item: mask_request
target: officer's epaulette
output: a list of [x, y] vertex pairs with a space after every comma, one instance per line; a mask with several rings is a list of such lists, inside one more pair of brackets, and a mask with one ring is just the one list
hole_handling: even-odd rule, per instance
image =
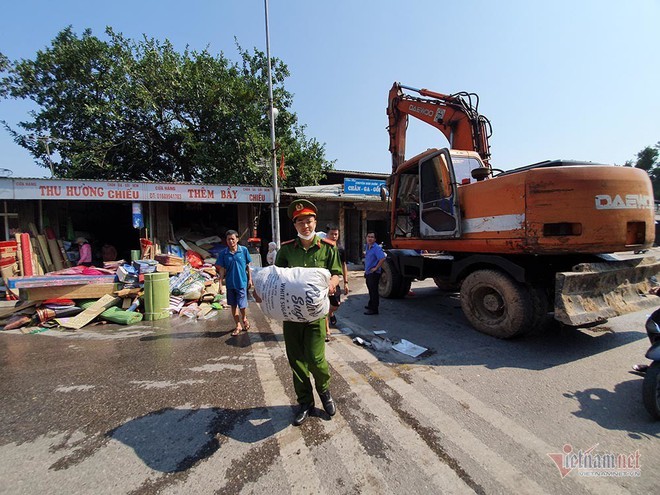
[[336, 242], [330, 239], [324, 238], [322, 238], [321, 241], [332, 246], [335, 246], [336, 244]]
[[283, 242], [281, 242], [281, 245], [291, 244], [291, 243], [295, 242], [295, 239], [293, 239]]

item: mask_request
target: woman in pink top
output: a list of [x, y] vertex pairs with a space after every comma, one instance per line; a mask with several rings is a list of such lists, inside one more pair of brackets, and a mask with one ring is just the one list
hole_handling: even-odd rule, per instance
[[79, 245], [79, 249], [80, 257], [77, 265], [88, 266], [92, 266], [92, 250], [91, 246], [87, 240], [82, 237], [78, 237], [75, 242]]

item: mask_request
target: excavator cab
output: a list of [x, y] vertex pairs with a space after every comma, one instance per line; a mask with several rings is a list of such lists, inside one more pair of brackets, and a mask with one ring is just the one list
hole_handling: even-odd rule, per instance
[[452, 157], [448, 149], [432, 150], [410, 160], [399, 174], [396, 192], [396, 200], [395, 237], [430, 238], [455, 238], [461, 236], [461, 222], [458, 201], [456, 176], [452, 163]]

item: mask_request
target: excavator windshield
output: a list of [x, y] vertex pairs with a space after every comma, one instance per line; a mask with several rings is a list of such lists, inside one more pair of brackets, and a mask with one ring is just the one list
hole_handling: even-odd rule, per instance
[[451, 163], [447, 160], [448, 154], [446, 149], [441, 151], [421, 161], [419, 165], [420, 169], [420, 184], [421, 198], [420, 205], [421, 209], [420, 216], [421, 220], [420, 227], [420, 235], [430, 237], [448, 235], [454, 236], [458, 228], [455, 207], [455, 199], [453, 181], [451, 170]]
[[413, 167], [404, 174], [400, 175], [397, 189], [395, 215], [395, 227], [393, 233], [393, 237], [419, 237], [419, 215], [420, 211], [419, 196], [419, 182], [418, 167]]
[[474, 169], [483, 167], [483, 164], [477, 159], [473, 157], [458, 156], [452, 152], [452, 161], [456, 180], [458, 184], [462, 184], [465, 182], [470, 182], [472, 179], [471, 171]]

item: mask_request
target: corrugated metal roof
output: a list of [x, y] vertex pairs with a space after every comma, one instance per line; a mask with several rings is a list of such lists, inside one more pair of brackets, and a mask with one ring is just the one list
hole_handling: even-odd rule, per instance
[[242, 187], [264, 187], [269, 188], [273, 186], [262, 186], [251, 184], [224, 184], [200, 182], [167, 181], [149, 181], [125, 179], [107, 179], [101, 178], [94, 179], [90, 178], [84, 179], [67, 178], [39, 177], [12, 177], [0, 177], [4, 179], [30, 181], [28, 180], [51, 181], [89, 182], [105, 182], [147, 184], [170, 184], [181, 185], [204, 186]]
[[344, 170], [334, 169], [328, 172], [329, 173], [347, 174], [356, 175], [371, 176], [380, 178], [384, 178], [389, 177], [390, 174], [385, 172], [374, 172], [358, 171]]

